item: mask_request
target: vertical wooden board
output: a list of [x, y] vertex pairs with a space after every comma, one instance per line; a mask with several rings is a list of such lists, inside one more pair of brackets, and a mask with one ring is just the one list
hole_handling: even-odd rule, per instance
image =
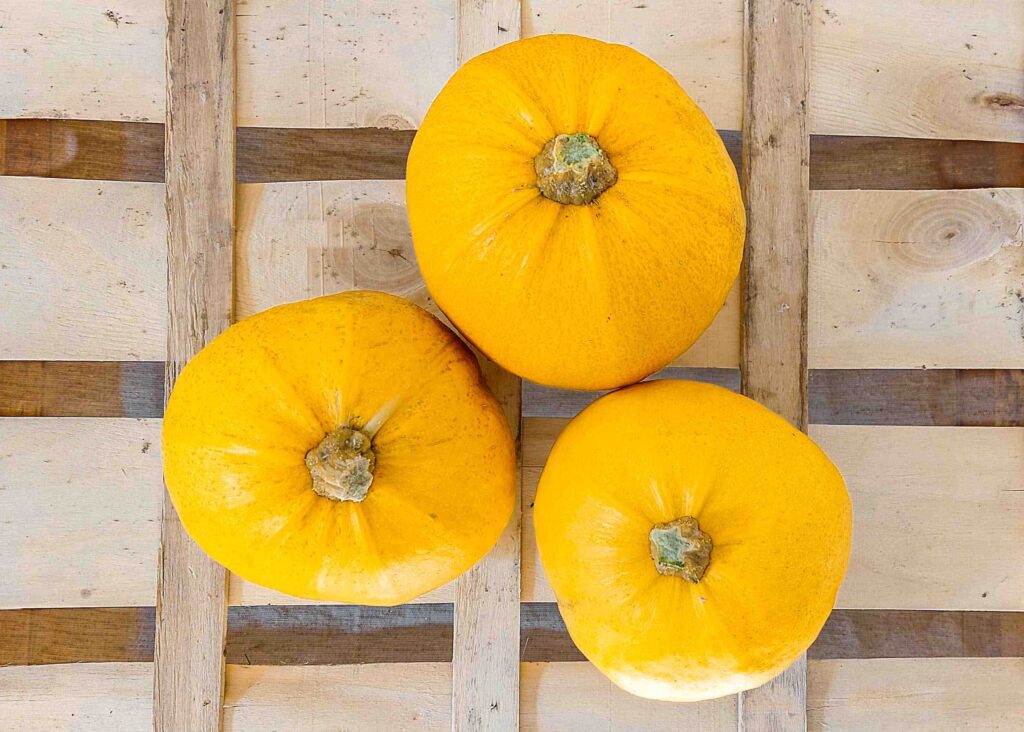
[[165, 349], [165, 256], [166, 220], [163, 211], [163, 186], [156, 184], [0, 177], [0, 310], [5, 324], [0, 330], [0, 359], [164, 360]]
[[333, 732], [337, 730], [380, 730], [439, 731], [449, 729], [451, 725], [450, 689], [451, 685], [451, 663], [386, 664], [327, 666], [228, 666], [225, 699], [225, 729], [234, 732], [248, 732], [258, 730], [302, 730], [306, 732]]
[[1019, 368], [1024, 365], [1024, 189], [952, 191], [822, 191], [812, 194], [814, 239], [810, 261], [810, 366], [820, 368]]
[[556, 663], [522, 663], [522, 691], [521, 714], [523, 731], [574, 732], [581, 730], [596, 732], [683, 730], [699, 730], [703, 732], [723, 732], [736, 730], [736, 696], [701, 703], [683, 704], [650, 701], [633, 696], [619, 689], [590, 664], [585, 662], [560, 662]]
[[[235, 0], [167, 0], [167, 105], [165, 163], [168, 224], [168, 298], [167, 395], [185, 363], [231, 323], [233, 312], [233, 279], [235, 99]], [[153, 724], [156, 732], [175, 732], [182, 729], [210, 732], [220, 729], [224, 681], [224, 644], [227, 622], [227, 573], [194, 544], [186, 533], [165, 490], [163, 503], [157, 591]]]
[[45, 730], [49, 732], [77, 732], [105, 730], [144, 730], [149, 727], [152, 713], [151, 683], [152, 663], [89, 663], [75, 664], [0, 667], [0, 732], [24, 732], [28, 730]]
[[0, 13], [0, 117], [57, 118], [66, 117], [88, 119], [147, 121], [160, 121], [164, 113], [162, 54], [165, 22], [162, 3], [131, 0], [39, 0], [29, 3], [7, 3]]
[[676, 0], [672, 2], [642, 2], [631, 0], [523, 0], [523, 33], [526, 37], [550, 33], [573, 33], [631, 46], [652, 58], [669, 71], [704, 110], [718, 129], [739, 129], [741, 123], [742, 91], [742, 54], [743, 0]]
[[19, 418], [0, 418], [0, 578], [0, 608], [151, 605], [155, 589], [154, 563], [159, 542], [158, 518], [160, 498], [159, 420], [75, 418]]
[[[743, 119], [743, 180], [748, 223], [744, 268], [743, 350], [740, 364], [742, 391], [805, 431], [807, 423], [807, 335], [809, 139], [807, 127], [808, 56], [810, 41], [810, 3], [806, 0], [746, 0], [744, 45], [746, 90]], [[806, 725], [806, 656], [801, 656], [789, 669], [760, 688], [740, 694], [737, 726], [743, 732], [805, 729]]]
[[376, 289], [395, 293], [436, 312], [420, 276], [410, 234], [404, 199], [403, 181], [342, 181], [245, 185], [238, 187], [237, 282], [236, 304], [239, 318], [278, 304], [353, 289]]
[[[516, 444], [515, 498], [509, 524], [490, 553], [455, 582], [452, 678], [452, 729], [461, 732], [488, 730], [515, 730], [519, 728], [519, 656], [521, 578], [521, 455], [520, 442], [522, 382], [481, 355], [481, 367], [485, 380], [501, 406]], [[516, 40], [521, 36], [521, 0], [459, 0], [456, 12], [456, 58], [460, 64], [503, 43]]]
[[1012, 559], [1024, 555], [1024, 429], [993, 427], [872, 427], [816, 425], [810, 432], [844, 474], [854, 503], [854, 533], [851, 563], [836, 604], [845, 608], [985, 610], [1024, 610], [1024, 565]]
[[240, 126], [327, 127], [381, 127], [409, 129], [417, 127], [434, 96], [455, 69], [455, 0], [292, 0], [270, 3], [259, 0], [238, 0], [239, 77], [238, 113]]
[[864, 730], [901, 730], [907, 732], [930, 732], [934, 730], [983, 730], [987, 732], [1014, 732], [1024, 728], [1024, 658], [932, 658], [928, 659], [871, 659], [814, 661], [810, 663], [808, 683], [808, 729], [814, 732], [860, 732]]
[[1017, 0], [947, 0], [938, 3], [933, 0], [825, 0], [813, 3], [814, 41], [811, 68], [812, 97], [810, 111], [810, 129], [815, 134], [870, 135], [1024, 141], [1024, 5]]

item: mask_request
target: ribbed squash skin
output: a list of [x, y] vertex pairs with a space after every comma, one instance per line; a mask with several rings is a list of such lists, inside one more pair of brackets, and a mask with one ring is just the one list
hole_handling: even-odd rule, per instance
[[[693, 701], [724, 696], [761, 685], [788, 667], [812, 643], [829, 615], [847, 566], [851, 543], [851, 504], [841, 475], [824, 453], [805, 435], [754, 401], [712, 385], [678, 381], [653, 381], [604, 396], [577, 416], [558, 438], [542, 474], [534, 506], [534, 522], [542, 564], [572, 638], [583, 653], [617, 685], [638, 696], [673, 701]], [[693, 516], [714, 544], [705, 575], [696, 583], [657, 572], [648, 540], [651, 528], [684, 516]]]
[[[574, 36], [552, 34], [507, 44], [471, 60], [457, 71], [434, 102], [415, 137], [407, 168], [407, 200], [416, 254], [427, 286], [440, 307], [467, 337], [504, 368], [539, 383], [566, 388], [605, 389], [635, 382], [668, 364], [698, 338], [721, 307], [739, 269], [746, 223], [737, 177], [720, 138], [703, 113], [668, 73], [649, 59], [626, 47]], [[532, 161], [551, 137], [578, 131], [594, 136], [618, 171], [618, 181], [589, 205], [563, 205], [540, 195]]]
[[[352, 292], [276, 307], [231, 326], [185, 366], [169, 399], [164, 420], [162, 444], [166, 485], [184, 525], [195, 541], [216, 560], [247, 580], [299, 597], [361, 604], [390, 605], [406, 602], [457, 577], [489, 551], [510, 519], [514, 498], [515, 455], [512, 437], [499, 406], [482, 381], [476, 360], [460, 340], [427, 312], [399, 298], [379, 292]], [[373, 482], [363, 502], [336, 501], [314, 493], [303, 456], [336, 427], [376, 425], [372, 443], [377, 459]]]

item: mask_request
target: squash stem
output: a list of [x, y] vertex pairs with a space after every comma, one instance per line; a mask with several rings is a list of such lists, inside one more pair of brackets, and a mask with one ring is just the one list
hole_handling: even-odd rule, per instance
[[593, 201], [617, 181], [618, 173], [595, 138], [585, 133], [580, 132], [572, 134], [560, 134], [548, 141], [534, 160], [538, 188], [545, 197], [563, 204], [572, 205], [586, 205]]
[[306, 454], [305, 463], [312, 479], [312, 488], [317, 494], [333, 500], [359, 502], [365, 499], [372, 483], [376, 459], [371, 438], [359, 428], [343, 426], [327, 434], [320, 443]]
[[701, 531], [697, 520], [689, 515], [668, 522], [655, 525], [649, 533], [651, 554], [658, 572], [664, 575], [680, 577], [695, 584], [701, 580], [710, 562], [712, 547], [711, 537]]

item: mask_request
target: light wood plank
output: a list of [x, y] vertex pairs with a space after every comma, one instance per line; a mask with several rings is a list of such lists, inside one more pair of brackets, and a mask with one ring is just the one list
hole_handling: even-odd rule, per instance
[[1024, 5], [1017, 0], [906, 0], [896, 3], [885, 0], [825, 0], [813, 3], [814, 39], [811, 67], [810, 129], [817, 133], [1024, 141]]
[[[838, 608], [867, 609], [1024, 611], [1024, 566], [1007, 560], [1024, 554], [1024, 503], [1020, 476], [1024, 474], [1024, 427], [922, 427], [810, 425], [810, 435], [827, 452], [845, 476], [853, 504], [855, 522], [851, 563], [837, 601]], [[541, 471], [539, 463], [568, 419], [525, 418], [523, 431], [524, 475], [523, 493], [524, 515], [523, 601], [551, 602], [555, 599], [535, 555], [531, 509]]]
[[159, 420], [67, 418], [0, 418], [0, 578], [0, 608], [151, 605], [155, 590], [155, 561], [159, 540], [158, 518], [160, 501]]
[[333, 732], [337, 730], [423, 730], [440, 731], [450, 728], [451, 663], [387, 664], [328, 666], [228, 666], [224, 714], [225, 730], [247, 732], [255, 730], [302, 730], [306, 732]]
[[[233, 312], [233, 280], [235, 101], [235, 0], [167, 0], [167, 105], [165, 163], [168, 222], [168, 298], [167, 395], [185, 363], [231, 323]], [[207, 556], [187, 535], [165, 490], [162, 513], [157, 593], [153, 721], [155, 732], [175, 732], [182, 729], [212, 732], [220, 729], [224, 682], [224, 645], [227, 623], [227, 571]]]
[[[490, 553], [455, 582], [452, 681], [452, 731], [463, 732], [518, 730], [520, 701], [519, 657], [521, 576], [521, 506], [522, 458], [520, 444], [522, 383], [519, 377], [503, 370], [484, 356], [478, 353], [485, 380], [501, 406], [516, 442], [516, 496], [508, 526]], [[477, 55], [521, 36], [521, 0], [458, 0], [456, 7], [456, 57], [460, 65]]]
[[163, 212], [163, 186], [154, 184], [0, 177], [0, 310], [5, 324], [0, 329], [0, 359], [36, 359], [163, 360], [165, 351], [165, 260], [166, 218]]
[[825, 191], [812, 193], [815, 240], [811, 249], [810, 280], [810, 366], [818, 368], [1022, 368], [1024, 358], [1024, 189], [996, 189], [985, 191]]
[[[230, 605], [333, 605], [337, 603], [296, 598], [274, 590], [251, 583], [231, 573], [229, 577], [228, 602]], [[455, 595], [455, 583], [452, 582], [425, 594], [413, 600], [411, 604], [442, 603], [450, 603], [454, 601]]]
[[808, 683], [808, 728], [813, 732], [860, 732], [864, 730], [901, 730], [907, 732], [930, 732], [934, 730], [1008, 732], [1024, 729], [1024, 658], [981, 659], [963, 658], [835, 660], [810, 662]]
[[151, 680], [152, 663], [96, 663], [53, 665], [0, 667], [0, 732], [23, 732], [27, 730], [45, 730], [49, 732], [78, 732], [106, 730], [144, 730], [149, 728], [152, 712]]
[[1024, 610], [1024, 564], [1010, 559], [1024, 555], [1024, 428], [813, 426], [811, 433], [843, 472], [854, 502], [854, 546], [847, 577], [839, 592], [838, 605], [846, 608]]
[[587, 662], [563, 662], [559, 663], [522, 663], [522, 730], [607, 732], [629, 731], [696, 730], [703, 732], [732, 732], [736, 726], [736, 697], [691, 704], [676, 704], [644, 700], [622, 691]]
[[[809, 135], [807, 127], [808, 57], [810, 42], [810, 9], [808, 0], [745, 0], [745, 101], [743, 119], [743, 186], [748, 220], [743, 272], [744, 300], [740, 368], [742, 392], [779, 414], [803, 431], [807, 427], [808, 244]], [[739, 694], [737, 727], [742, 732], [806, 729], [806, 655], [802, 655], [791, 667], [760, 688]]]

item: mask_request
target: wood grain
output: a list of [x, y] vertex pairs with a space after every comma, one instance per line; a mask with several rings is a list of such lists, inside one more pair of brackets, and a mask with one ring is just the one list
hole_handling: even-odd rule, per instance
[[[502, 407], [516, 445], [515, 499], [509, 524], [491, 552], [455, 582], [452, 676], [451, 729], [457, 732], [512, 731], [520, 728], [519, 632], [520, 628], [521, 474], [520, 434], [522, 409], [522, 383], [520, 378], [504, 370], [481, 354], [480, 361], [485, 380]], [[456, 7], [456, 57], [459, 66], [473, 57], [520, 37], [521, 0], [458, 0]]]
[[[809, 185], [812, 190], [931, 190], [1024, 187], [1024, 144], [1007, 142], [829, 135], [811, 135]], [[39, 119], [0, 120], [0, 147], [6, 147], [6, 161], [0, 158], [0, 175], [147, 182], [164, 181], [163, 124], [93, 120]], [[291, 128], [239, 127], [236, 137], [236, 178], [241, 183], [347, 180], [404, 180], [406, 159], [415, 131], [410, 129], [370, 128]], [[729, 130], [719, 131], [736, 168], [741, 168], [741, 132]]]
[[[167, 394], [185, 363], [231, 323], [233, 312], [234, 160], [235, 120], [235, 0], [167, 0], [167, 110], [165, 156], [168, 227], [168, 292]], [[163, 502], [157, 590], [153, 723], [156, 732], [173, 732], [184, 729], [211, 732], [220, 729], [224, 683], [227, 571], [207, 556], [187, 535], [165, 490]]]
[[814, 732], [860, 732], [864, 730], [896, 729], [911, 732], [930, 732], [934, 730], [984, 730], [988, 732], [1012, 732], [1024, 728], [1024, 658], [965, 659], [897, 659], [820, 661], [810, 664], [808, 683], [808, 729]]
[[[342, 664], [451, 662], [453, 606], [447, 603], [386, 608], [355, 606], [258, 606], [229, 608], [226, 654], [228, 664], [261, 665], [337, 665]], [[1024, 657], [1024, 612], [895, 610], [835, 610], [808, 652], [808, 659]], [[153, 607], [0, 609], [0, 666], [114, 662], [150, 662], [153, 657], [155, 615]], [[555, 603], [523, 603], [520, 624], [520, 661], [525, 662], [557, 662], [586, 660], [570, 638]]]
[[[811, 369], [809, 379], [810, 422], [814, 424], [937, 426], [1024, 426], [1024, 369]], [[163, 415], [164, 369], [163, 362], [71, 361], [0, 361], [0, 417], [36, 416], [49, 417], [113, 417], [156, 418]], [[523, 382], [523, 411], [525, 417], [572, 417], [598, 397], [600, 392], [559, 390]], [[739, 370], [667, 368], [653, 378], [689, 379], [714, 383], [739, 391]], [[236, 604], [261, 604], [255, 598]]]
[[126, 605], [147, 605], [153, 602], [155, 587], [154, 559], [159, 545], [158, 515], [161, 498], [159, 441], [160, 423], [152, 420], [76, 418], [4, 418], [0, 420], [0, 554], [0, 608]]
[[[743, 271], [744, 302], [740, 370], [742, 392], [783, 416], [799, 429], [806, 430], [808, 419], [807, 380], [807, 322], [808, 254], [810, 235], [808, 216], [809, 144], [807, 123], [808, 57], [810, 50], [810, 8], [807, 0], [745, 0], [744, 41], [743, 186], [748, 220]], [[806, 655], [802, 655], [790, 668], [760, 688], [739, 694], [738, 723], [739, 732], [769, 732], [806, 729]]]
[[160, 361], [0, 361], [0, 417], [115, 417], [152, 418], [162, 416], [164, 401], [164, 363]]

